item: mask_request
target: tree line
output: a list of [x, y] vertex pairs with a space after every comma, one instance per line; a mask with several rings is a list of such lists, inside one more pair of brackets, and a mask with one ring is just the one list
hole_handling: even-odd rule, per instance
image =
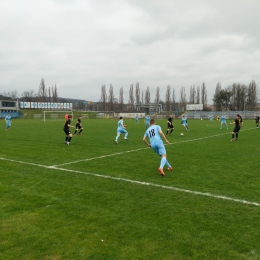
[[257, 109], [257, 104], [258, 100], [257, 93], [257, 87], [256, 83], [253, 79], [248, 85], [237, 83], [233, 83], [232, 86], [227, 87], [223, 89], [222, 88], [221, 83], [217, 83], [215, 93], [213, 99], [216, 110], [222, 111], [223, 110], [245, 110], [245, 109], [253, 111]]
[[[155, 93], [155, 97], [153, 100], [151, 97], [151, 93], [148, 85], [145, 90], [140, 88], [139, 81], [135, 85], [133, 84], [130, 85], [129, 90], [126, 94], [128, 98], [127, 105], [126, 109], [130, 111], [134, 110], [136, 104], [148, 104], [153, 103], [162, 104], [163, 109], [166, 111], [174, 111], [183, 108], [185, 109], [187, 103], [194, 104], [203, 104], [204, 110], [208, 110], [207, 103], [207, 92], [205, 83], [203, 82], [202, 86], [195, 87], [194, 85], [190, 87], [190, 98], [191, 99], [187, 100], [186, 92], [184, 87], [181, 88], [180, 93], [180, 97], [179, 101], [176, 100], [175, 89], [168, 85], [166, 89], [165, 99], [161, 99], [161, 94], [160, 87], [157, 87]], [[106, 111], [123, 110], [125, 106], [124, 97], [124, 90], [122, 86], [120, 89], [118, 98], [115, 96], [112, 83], [110, 85], [107, 93], [106, 85], [103, 84], [101, 87], [101, 95], [100, 100], [101, 106], [101, 110]]]
[[[128, 91], [124, 87], [119, 88], [118, 99], [114, 93], [113, 86], [111, 83], [107, 91], [105, 84], [101, 85], [101, 94], [99, 102], [99, 110], [105, 111], [124, 110], [131, 111], [135, 110], [135, 104], [148, 104], [153, 103], [162, 104], [163, 109], [166, 111], [176, 111], [183, 108], [185, 109], [187, 104], [203, 104], [203, 110], [208, 110], [212, 109], [207, 106], [207, 90], [204, 81], [201, 86], [190, 85], [189, 100], [187, 97], [185, 88], [181, 87], [179, 100], [176, 100], [175, 89], [169, 85], [166, 88], [166, 92], [162, 94], [160, 87], [157, 87], [155, 91], [155, 97], [152, 99], [149, 85], [144, 90], [140, 88], [139, 81], [135, 85], [131, 84]], [[257, 110], [257, 87], [256, 83], [253, 79], [248, 85], [238, 83], [234, 83], [226, 88], [222, 88], [221, 83], [217, 83], [213, 100], [215, 108], [219, 111], [228, 110]], [[67, 102], [67, 98], [59, 98], [56, 84], [51, 87], [46, 87], [44, 79], [42, 78], [37, 92], [32, 91], [24, 91], [21, 95], [19, 99], [26, 102]], [[18, 98], [18, 91], [12, 91], [3, 94], [4, 97], [8, 97], [14, 99]], [[83, 109], [87, 107], [83, 100], [78, 100], [77, 103], [79, 109]], [[91, 109], [93, 105], [89, 105], [87, 109]]]
[[47, 87], [46, 88], [44, 79], [41, 79], [37, 94], [34, 90], [27, 91], [23, 91], [19, 98], [19, 96], [17, 91], [4, 92], [2, 96], [7, 97], [13, 99], [18, 99], [18, 98], [25, 102], [58, 102], [58, 93], [56, 85], [51, 87]]

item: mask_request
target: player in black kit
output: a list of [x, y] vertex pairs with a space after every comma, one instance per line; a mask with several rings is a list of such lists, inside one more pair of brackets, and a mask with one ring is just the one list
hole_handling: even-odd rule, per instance
[[69, 128], [71, 127], [75, 128], [75, 127], [71, 125], [71, 121], [72, 115], [68, 115], [68, 119], [65, 122], [64, 127], [63, 129], [66, 135], [65, 142], [68, 145], [70, 145], [70, 142], [72, 138], [72, 133], [71, 133]]
[[79, 117], [76, 124], [76, 128], [74, 133], [74, 137], [79, 129], [80, 130], [79, 133], [80, 136], [82, 134], [80, 133], [84, 130], [83, 129], [81, 122], [82, 116], [79, 116]]
[[259, 121], [260, 119], [259, 114], [256, 114], [255, 118], [256, 128], [259, 129]]
[[[231, 141], [239, 140], [238, 139], [238, 133], [241, 128], [243, 123], [242, 118], [239, 114], [237, 114], [234, 122], [230, 123], [231, 124], [235, 124], [235, 126], [232, 133], [232, 137]], [[236, 134], [236, 139], [234, 138], [235, 136]]]
[[166, 137], [169, 133], [170, 136], [171, 134], [172, 133], [174, 129], [173, 122], [172, 123], [173, 119], [173, 115], [172, 115], [168, 118], [167, 125]]

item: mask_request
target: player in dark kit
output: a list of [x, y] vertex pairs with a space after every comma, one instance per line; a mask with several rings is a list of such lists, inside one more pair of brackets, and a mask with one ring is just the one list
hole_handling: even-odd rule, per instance
[[256, 114], [255, 118], [256, 128], [259, 129], [259, 121], [260, 119], [259, 114]]
[[231, 141], [235, 141], [234, 137], [235, 137], [236, 134], [236, 140], [238, 140], [238, 133], [241, 128], [243, 123], [242, 118], [239, 114], [237, 114], [234, 122], [230, 123], [231, 124], [235, 124], [235, 126], [232, 133], [232, 137]]
[[63, 129], [66, 135], [65, 142], [68, 145], [70, 145], [70, 142], [72, 138], [72, 133], [71, 133], [69, 128], [71, 127], [75, 128], [75, 127], [71, 125], [71, 121], [72, 115], [68, 115], [68, 119], [65, 122], [64, 127]]
[[74, 133], [74, 137], [79, 129], [80, 130], [79, 133], [80, 136], [82, 134], [80, 133], [84, 130], [83, 129], [81, 122], [82, 116], [79, 116], [79, 117], [76, 124], [76, 128]]
[[173, 122], [172, 123], [173, 119], [173, 115], [172, 115], [168, 118], [167, 125], [166, 137], [169, 133], [170, 136], [171, 134], [172, 133], [174, 129]]

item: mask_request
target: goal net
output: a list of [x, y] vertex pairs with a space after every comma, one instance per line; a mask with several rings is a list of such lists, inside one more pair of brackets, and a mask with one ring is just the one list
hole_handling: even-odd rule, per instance
[[73, 119], [73, 111], [61, 111], [49, 110], [47, 111], [43, 111], [43, 121], [50, 120], [61, 119], [65, 120], [65, 115], [68, 114], [72, 115], [72, 121]]

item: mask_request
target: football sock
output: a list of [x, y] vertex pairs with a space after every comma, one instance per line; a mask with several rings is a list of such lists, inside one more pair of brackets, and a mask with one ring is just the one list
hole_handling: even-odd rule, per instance
[[127, 132], [124, 137], [125, 138], [127, 138], [128, 134], [128, 132]]
[[70, 142], [72, 138], [73, 137], [68, 137], [68, 142]]
[[166, 162], [167, 161], [165, 157], [162, 157], [161, 160], [160, 165], [160, 167], [162, 170]]
[[238, 139], [238, 133], [236, 133], [236, 139]]
[[170, 132], [170, 135], [173, 131], [173, 128]]
[[166, 135], [168, 135], [168, 129], [166, 132]]
[[77, 130], [75, 130], [74, 134], [78, 133], [77, 132]]
[[79, 133], [80, 134], [82, 132], [82, 128]]
[[232, 134], [232, 139], [234, 139], [234, 134]]
[[67, 142], [68, 141], [68, 137], [66, 135], [65, 141]]
[[116, 136], [115, 140], [118, 141], [119, 136]]
[[167, 160], [166, 159], [166, 163], [165, 163], [168, 168], [172, 167], [171, 166]]

